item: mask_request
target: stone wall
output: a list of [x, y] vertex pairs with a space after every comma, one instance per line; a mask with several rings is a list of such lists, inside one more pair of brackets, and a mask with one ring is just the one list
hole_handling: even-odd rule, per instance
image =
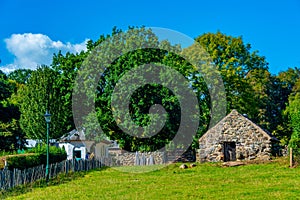
[[120, 151], [118, 152], [110, 152], [110, 156], [112, 161], [112, 165], [120, 166], [124, 166], [143, 165], [160, 164], [164, 164], [166, 161], [164, 152], [147, 152], [143, 153], [139, 152], [135, 153], [129, 152]]
[[166, 154], [166, 158], [167, 162], [173, 162], [171, 163], [180, 162], [194, 162], [196, 160], [195, 151], [190, 149], [186, 150], [186, 151], [182, 149], [178, 149], [176, 150], [167, 152]]
[[222, 120], [214, 127], [210, 129], [207, 133], [200, 138], [199, 143], [200, 148], [197, 153], [197, 161], [203, 162], [206, 161], [215, 162], [224, 160], [224, 143], [231, 142], [235, 144], [235, 156], [236, 160], [245, 160], [262, 159], [264, 160], [269, 159], [272, 151], [272, 137], [255, 124], [248, 119], [242, 115], [238, 114], [234, 109], [231, 113]]
[[179, 149], [175, 151], [167, 152], [162, 152], [158, 151], [154, 152], [143, 152], [145, 153], [139, 152], [127, 152], [123, 150], [119, 149], [112, 149], [114, 150], [109, 150], [110, 160], [111, 160], [111, 164], [117, 166], [124, 166], [141, 165], [162, 164], [174, 162], [194, 162], [195, 160], [195, 155], [194, 151], [189, 150], [185, 152], [183, 150]]

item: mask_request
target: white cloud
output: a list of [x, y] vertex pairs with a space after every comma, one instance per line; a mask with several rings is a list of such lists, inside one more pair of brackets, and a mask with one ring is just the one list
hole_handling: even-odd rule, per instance
[[0, 69], [1, 71], [7, 74], [17, 69], [18, 69], [16, 65], [12, 64], [7, 64], [9, 65], [1, 66]]
[[10, 53], [15, 56], [14, 62], [10, 64], [3, 66], [0, 68], [3, 72], [8, 73], [14, 70], [19, 68], [23, 68], [36, 69], [36, 67], [43, 64], [48, 65], [52, 62], [53, 53], [57, 53], [60, 49], [64, 55], [65, 52], [78, 53], [86, 50], [86, 45], [87, 39], [81, 43], [78, 44], [64, 43], [60, 41], [54, 41], [50, 39], [47, 35], [39, 34], [26, 33], [22, 34], [12, 34], [10, 38], [5, 39], [6, 47]]

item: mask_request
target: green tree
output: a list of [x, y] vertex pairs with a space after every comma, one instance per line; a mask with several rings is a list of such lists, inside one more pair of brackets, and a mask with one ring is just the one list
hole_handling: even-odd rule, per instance
[[288, 116], [289, 118], [290, 126], [292, 129], [292, 133], [289, 142], [289, 146], [293, 148], [297, 154], [298, 155], [300, 155], [300, 122], [299, 124], [300, 118], [300, 77], [297, 82], [295, 84], [293, 88], [292, 92], [289, 96], [289, 102], [287, 107], [286, 108], [285, 112]]
[[12, 90], [8, 82], [9, 82], [9, 81], [6, 75], [0, 70], [0, 102], [8, 98], [9, 97], [10, 97]]
[[228, 36], [220, 32], [216, 33], [207, 33], [200, 36], [196, 38], [196, 41], [200, 43], [206, 51], [207, 51], [218, 68], [220, 72], [226, 89], [227, 107], [228, 112], [233, 109], [237, 109], [241, 113], [246, 113], [250, 118], [255, 119], [259, 111], [257, 104], [253, 96], [255, 92], [248, 80], [245, 78], [250, 71], [257, 69], [261, 69], [266, 70], [268, 67], [264, 57], [257, 54], [257, 51], [251, 51], [251, 44], [244, 44], [242, 37], [236, 37]]
[[75, 128], [73, 119], [72, 104], [72, 95], [74, 83], [78, 71], [83, 61], [86, 57], [86, 53], [82, 51], [81, 53], [77, 54], [67, 52], [64, 56], [60, 51], [56, 54], [54, 54], [53, 59], [51, 66], [56, 74], [55, 83], [55, 87], [57, 88], [60, 95], [60, 102], [63, 107], [60, 114], [65, 117], [65, 124], [67, 132]]
[[269, 124], [267, 119], [265, 117], [266, 112], [272, 108], [268, 108], [269, 101], [268, 90], [271, 83], [270, 74], [268, 71], [268, 64], [263, 56], [259, 56], [257, 51], [251, 51], [251, 44], [245, 44], [242, 39], [242, 37], [235, 37], [226, 35], [220, 32], [214, 33], [207, 33], [200, 36], [196, 39], [210, 55], [213, 61], [217, 66], [221, 74], [226, 91], [227, 107], [228, 112], [233, 109], [237, 109], [240, 113], [244, 113], [255, 122], [267, 128]]
[[[97, 116], [100, 124], [103, 131], [110, 139], [117, 140], [124, 149], [132, 151], [141, 150], [145, 151], [158, 149], [164, 146], [172, 139], [178, 130], [180, 124], [181, 114], [180, 110], [179, 99], [184, 97], [175, 95], [174, 91], [178, 90], [178, 88], [173, 91], [159, 84], [151, 83], [138, 87], [132, 94], [128, 92], [129, 86], [136, 88], [139, 81], [144, 81], [145, 77], [137, 73], [131, 74], [131, 76], [124, 76], [132, 70], [139, 66], [144, 66], [144, 72], [150, 73], [149, 77], [157, 77], [157, 80], [163, 80], [167, 83], [175, 85], [179, 82], [170, 74], [164, 72], [158, 67], [150, 63], [160, 63], [171, 67], [182, 74], [188, 80], [193, 77], [197, 79], [194, 85], [196, 90], [203, 90], [196, 84], [198, 79], [201, 79], [201, 75], [196, 76], [196, 70], [180, 56], [181, 49], [180, 46], [172, 46], [169, 42], [165, 41], [160, 42], [153, 32], [149, 29], [141, 28], [132, 28], [130, 34], [121, 34], [123, 31], [117, 30], [111, 35], [116, 35], [116, 37], [107, 36], [105, 42], [99, 42], [100, 45], [92, 51], [88, 58], [83, 64], [83, 66], [100, 66], [106, 69], [99, 77], [99, 68], [93, 67], [84, 68], [78, 72], [83, 79], [78, 82], [75, 88], [77, 93], [81, 93], [80, 98], [74, 100], [78, 105], [80, 112], [85, 112], [86, 119], [75, 119], [83, 126], [88, 122], [93, 115]], [[139, 130], [134, 128], [136, 126], [146, 127], [153, 122], [165, 121], [166, 122], [157, 135], [147, 138], [149, 133], [144, 128], [141, 134], [144, 138], [132, 136], [138, 134]], [[122, 102], [129, 98], [128, 118], [134, 122], [134, 125], [127, 120], [113, 117], [113, 113], [119, 113], [124, 111], [120, 108], [111, 102]], [[85, 92], [88, 89], [93, 88], [93, 83], [99, 78], [99, 83], [96, 88], [96, 94], [92, 91]], [[117, 84], [122, 77], [123, 85], [116, 95], [115, 89]], [[131, 47], [136, 50], [128, 52], [122, 52], [125, 47]], [[95, 100], [96, 114], [90, 109], [91, 105]], [[126, 127], [132, 135], [128, 134], [121, 129], [120, 125]], [[165, 112], [161, 113], [159, 107], [153, 105], [161, 104]], [[117, 59], [110, 61], [115, 54], [121, 55]], [[112, 50], [111, 52], [105, 51], [101, 51], [101, 49], [108, 49]], [[197, 109], [196, 107], [189, 111], [192, 113]], [[139, 49], [143, 46], [148, 46], [149, 48]], [[168, 52], [168, 49], [172, 50], [176, 54]], [[195, 120], [199, 120], [198, 116], [193, 116]], [[103, 63], [98, 62], [100, 57]], [[162, 45], [165, 50], [161, 50]], [[154, 113], [149, 114], [149, 110]], [[189, 84], [193, 85], [192, 80]]]
[[58, 75], [55, 71], [50, 68], [46, 66], [40, 66], [37, 70], [33, 71], [25, 87], [18, 91], [18, 95], [20, 100], [20, 110], [21, 114], [20, 123], [22, 129], [26, 134], [28, 138], [46, 140], [46, 123], [44, 117], [44, 115], [47, 109], [52, 114], [51, 121], [51, 125], [50, 138], [56, 139], [60, 137], [68, 131], [68, 124], [64, 111], [65, 108], [63, 104], [62, 97], [60, 94], [59, 88], [56, 87], [56, 78]]
[[30, 69], [18, 69], [8, 74], [8, 78], [12, 80], [14, 80], [18, 83], [20, 84], [24, 84], [27, 83], [28, 80], [32, 72], [32, 70]]
[[[61, 111], [61, 115], [64, 115], [66, 119], [66, 130], [70, 130], [75, 128], [73, 117], [72, 104], [72, 95], [74, 87], [74, 83], [79, 69], [80, 69], [83, 62], [92, 50], [103, 41], [111, 35], [104, 36], [106, 35], [101, 35], [97, 41], [89, 40], [86, 45], [87, 47], [87, 51], [82, 51], [79, 53], [73, 53], [67, 52], [64, 56], [61, 51], [60, 51], [53, 56], [51, 67], [57, 74], [55, 81], [56, 89], [58, 87], [61, 98], [61, 102], [65, 108]], [[86, 136], [93, 135], [94, 140], [96, 136], [98, 140], [102, 139], [95, 135], [95, 129], [91, 127], [95, 127], [95, 122], [88, 119], [94, 117], [88, 117], [85, 124], [81, 124], [79, 128], [84, 127]], [[116, 34], [119, 30], [113, 28], [112, 34]]]
[[274, 132], [274, 135], [279, 139], [280, 139], [282, 145], [287, 145], [291, 137], [292, 131], [291, 119], [288, 113], [289, 108], [287, 108], [287, 105], [289, 105], [290, 99], [295, 98], [292, 96], [295, 96], [295, 91], [297, 91], [299, 86], [296, 85], [297, 80], [300, 78], [300, 72], [299, 68], [295, 67], [297, 68], [289, 68], [285, 71], [281, 72], [276, 76], [275, 77], [274, 83], [275, 87], [273, 94], [274, 94], [274, 100], [276, 107], [275, 111], [276, 110], [278, 114], [275, 117], [278, 119], [276, 125], [277, 126]]
[[19, 124], [17, 120], [13, 118], [12, 117], [9, 121], [5, 122], [1, 121], [0, 124], [0, 151], [10, 151], [8, 152], [14, 151], [18, 149], [22, 149], [24, 147], [25, 141], [25, 136], [21, 130]]
[[16, 83], [13, 81], [8, 79], [6, 75], [0, 70], [0, 150], [8, 151], [12, 151], [18, 148], [22, 148], [24, 145], [24, 135], [19, 126], [19, 122], [18, 121], [20, 114], [17, 106], [10, 102], [10, 98], [13, 93], [16, 89]]
[[256, 116], [254, 121], [260, 125], [261, 127], [274, 133], [276, 129], [277, 125], [280, 121], [281, 111], [277, 108], [276, 99], [277, 98], [276, 93], [277, 93], [276, 78], [266, 69], [254, 69], [249, 72], [246, 77], [246, 81], [248, 82], [251, 87], [252, 91], [252, 99], [254, 107], [253, 106], [255, 112], [251, 112]]

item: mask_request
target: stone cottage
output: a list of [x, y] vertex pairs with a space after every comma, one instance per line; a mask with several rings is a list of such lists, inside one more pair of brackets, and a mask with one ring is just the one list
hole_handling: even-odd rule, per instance
[[257, 159], [268, 160], [272, 152], [272, 143], [278, 140], [269, 133], [265, 131], [253, 122], [246, 117], [240, 114], [235, 110], [231, 110], [233, 111], [229, 114], [203, 135], [199, 140], [198, 161], [203, 162], [207, 161], [212, 162], [222, 161], [249, 160]]

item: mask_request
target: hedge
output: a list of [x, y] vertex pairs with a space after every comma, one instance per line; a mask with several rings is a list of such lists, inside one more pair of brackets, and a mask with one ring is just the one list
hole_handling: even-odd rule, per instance
[[[37, 147], [39, 148], [35, 148], [28, 151], [28, 154], [24, 154], [14, 155], [6, 157], [8, 168], [8, 169], [12, 169], [16, 168], [21, 169], [29, 168], [43, 164], [46, 165], [47, 159], [46, 148], [44, 147]], [[60, 162], [64, 160], [66, 160], [67, 156], [66, 151], [57, 147], [52, 147], [51, 145], [49, 152], [49, 163], [53, 163]]]

